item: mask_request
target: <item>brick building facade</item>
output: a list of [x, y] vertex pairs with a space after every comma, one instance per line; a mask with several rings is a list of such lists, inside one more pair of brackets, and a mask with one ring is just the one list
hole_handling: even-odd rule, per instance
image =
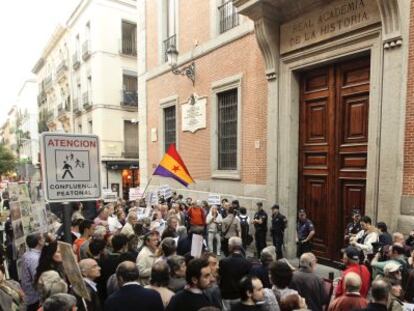
[[[356, 208], [376, 221], [386, 221], [392, 230], [398, 229], [407, 232], [413, 225], [412, 201], [414, 196], [412, 151], [412, 104], [413, 83], [409, 79], [414, 56], [410, 48], [410, 0], [303, 0], [299, 1], [261, 0], [208, 1], [148, 0], [138, 4], [139, 79], [140, 163], [143, 181], [148, 180], [163, 154], [167, 143], [174, 141], [197, 182], [184, 193], [199, 198], [206, 198], [210, 191], [240, 198], [243, 205], [253, 209], [256, 200], [263, 200], [267, 208], [277, 201], [289, 220], [287, 235], [288, 254], [294, 254], [296, 211], [305, 207], [316, 226], [315, 249], [318, 256], [329, 260], [337, 259], [342, 242], [341, 228], [349, 221], [351, 211]], [[194, 132], [183, 130], [183, 112], [192, 94], [206, 104], [205, 127]], [[165, 54], [172, 47], [179, 52], [177, 64], [178, 68], [195, 63], [195, 84], [184, 76], [173, 74]], [[166, 182], [155, 178], [151, 184]]]

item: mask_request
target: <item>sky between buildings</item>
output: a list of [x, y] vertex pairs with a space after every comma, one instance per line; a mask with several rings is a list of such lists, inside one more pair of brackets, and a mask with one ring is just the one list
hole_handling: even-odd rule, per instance
[[64, 24], [71, 12], [79, 2], [79, 0], [5, 0], [0, 2], [0, 38], [1, 42], [0, 55], [0, 126], [3, 125], [7, 118], [7, 114], [12, 105], [16, 103], [17, 95], [25, 80], [34, 76], [31, 71], [42, 52], [51, 35], [59, 23]]

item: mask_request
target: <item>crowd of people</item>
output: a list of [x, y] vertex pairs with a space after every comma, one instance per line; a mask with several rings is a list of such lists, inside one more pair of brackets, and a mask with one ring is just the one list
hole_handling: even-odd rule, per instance
[[[147, 207], [145, 202], [126, 202], [122, 200], [106, 204], [98, 202], [95, 216], [85, 212], [80, 203], [75, 206], [72, 216], [72, 246], [90, 299], [83, 298], [72, 287], [64, 270], [58, 241], [63, 238], [58, 225], [55, 234], [31, 234], [25, 239], [28, 249], [21, 258], [18, 280], [6, 280], [4, 276], [4, 264], [0, 270], [0, 310], [25, 310], [62, 311], [75, 310], [110, 311], [114, 310], [159, 311], [247, 311], [330, 310], [403, 310], [403, 302], [414, 303], [414, 231], [407, 239], [400, 233], [389, 234], [385, 223], [372, 224], [370, 218], [354, 212], [352, 222], [346, 227], [344, 239], [347, 246], [342, 251], [344, 270], [336, 281], [322, 279], [317, 272], [317, 258], [312, 252], [312, 241], [317, 230], [303, 209], [298, 212], [297, 233], [297, 254], [300, 262], [296, 265], [284, 258], [284, 232], [287, 226], [287, 218], [281, 214], [277, 205], [271, 206], [271, 216], [267, 214], [261, 202], [257, 202], [257, 210], [251, 218], [237, 200], [230, 202], [224, 199], [219, 207], [203, 201], [195, 201], [175, 194], [166, 201], [160, 196], [159, 204]], [[196, 258], [191, 255], [192, 241], [195, 234], [203, 237], [202, 254]], [[268, 232], [272, 242], [268, 242]]]

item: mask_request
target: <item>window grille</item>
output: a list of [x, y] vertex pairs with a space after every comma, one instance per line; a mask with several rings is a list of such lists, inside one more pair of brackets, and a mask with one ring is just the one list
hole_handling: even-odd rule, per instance
[[239, 25], [239, 16], [236, 9], [233, 4], [232, 0], [224, 2], [222, 5], [221, 4], [218, 8], [219, 12], [219, 18], [220, 16], [219, 22], [220, 34], [225, 32]]
[[171, 106], [164, 109], [164, 150], [167, 151], [170, 144], [175, 144], [176, 142], [176, 108], [175, 106]]
[[218, 170], [237, 170], [237, 139], [238, 111], [238, 94], [237, 89], [233, 89], [218, 94]]

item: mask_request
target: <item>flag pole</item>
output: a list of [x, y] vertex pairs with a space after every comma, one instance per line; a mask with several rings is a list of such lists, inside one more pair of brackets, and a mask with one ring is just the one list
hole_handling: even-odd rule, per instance
[[145, 198], [145, 194], [147, 190], [149, 185], [150, 185], [152, 181], [153, 175], [150, 176], [152, 177], [150, 177], [144, 190], [143, 193], [142, 197]]

